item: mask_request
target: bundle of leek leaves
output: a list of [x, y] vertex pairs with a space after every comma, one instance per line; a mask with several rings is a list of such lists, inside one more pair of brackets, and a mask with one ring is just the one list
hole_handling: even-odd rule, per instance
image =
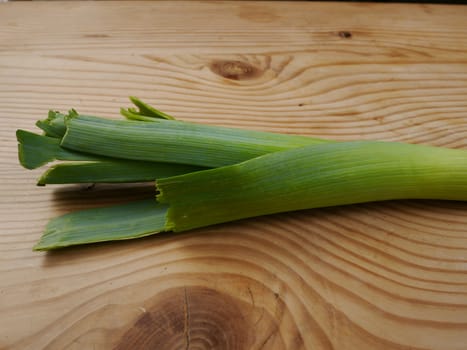
[[106, 241], [132, 239], [167, 231], [178, 232], [239, 219], [287, 211], [395, 199], [424, 199], [467, 200], [467, 150], [444, 148], [394, 142], [362, 141], [338, 142], [308, 137], [213, 126], [179, 121], [136, 98], [130, 97], [136, 107], [120, 110], [126, 120], [118, 120], [82, 115], [73, 110], [65, 115], [51, 110], [47, 119], [35, 123], [44, 133], [37, 134], [22, 130], [17, 131], [20, 163], [27, 169], [37, 168], [50, 162], [55, 162], [38, 180], [38, 185], [81, 183], [126, 183], [155, 181], [155, 198], [110, 207], [90, 209], [66, 214], [50, 221], [34, 250], [48, 250], [75, 245]]

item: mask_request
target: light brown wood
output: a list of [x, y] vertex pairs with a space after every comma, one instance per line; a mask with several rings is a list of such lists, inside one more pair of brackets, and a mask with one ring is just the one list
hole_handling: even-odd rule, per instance
[[1, 154], [0, 309], [0, 349], [467, 349], [467, 204], [436, 201], [397, 201], [288, 213], [216, 226], [178, 235], [167, 234], [139, 240], [70, 249], [47, 254], [30, 251], [48, 220], [64, 212], [143, 197], [153, 192], [151, 185], [127, 186], [60, 186], [34, 187], [41, 170], [26, 171], [17, 164], [15, 129], [34, 130], [34, 122], [52, 109], [76, 108], [80, 112], [116, 117], [120, 106], [128, 106], [127, 95], [137, 96], [184, 120], [254, 129], [333, 138], [395, 140], [467, 149], [467, 6], [292, 2], [130, 2], [26, 2], [0, 4], [0, 150]]

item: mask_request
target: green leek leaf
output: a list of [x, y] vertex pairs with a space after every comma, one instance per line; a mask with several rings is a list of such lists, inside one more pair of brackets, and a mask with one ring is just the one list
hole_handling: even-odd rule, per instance
[[154, 118], [159, 119], [174, 120], [175, 118], [165, 113], [160, 111], [149, 105], [145, 103], [136, 97], [130, 96], [130, 100], [132, 101], [134, 105], [138, 107], [138, 109], [130, 108], [126, 109], [122, 108], [119, 112], [128, 119], [132, 120], [147, 121], [154, 121]]
[[19, 143], [18, 146], [18, 153], [20, 164], [27, 169], [34, 169], [54, 160], [72, 160], [76, 161], [81, 160], [98, 160], [104, 157], [68, 150], [60, 147], [60, 139], [54, 137], [50, 137], [42, 135], [38, 135], [31, 132], [19, 129], [16, 133], [16, 136]]
[[79, 244], [138, 238], [164, 231], [167, 205], [159, 204], [153, 198], [141, 201], [103, 208], [97, 208], [85, 210], [64, 215], [50, 221], [46, 227], [45, 231], [39, 242], [32, 248], [37, 251], [55, 249]]
[[110, 183], [147, 182], [153, 181], [160, 178], [173, 176], [206, 169], [206, 168], [180, 164], [120, 160], [110, 160], [87, 162], [67, 162], [57, 164], [51, 167], [42, 175], [38, 181], [38, 185], [55, 184], [88, 183], [101, 183], [105, 182]]
[[267, 153], [321, 143], [328, 143], [333, 141], [302, 136], [288, 135], [213, 126], [192, 123], [172, 120], [155, 120], [150, 123], [142, 123], [138, 121], [124, 121], [85, 116], [77, 116], [66, 121], [67, 131], [62, 140], [61, 146], [76, 151], [117, 158], [155, 162], [181, 163], [205, 167], [216, 167], [238, 163]]

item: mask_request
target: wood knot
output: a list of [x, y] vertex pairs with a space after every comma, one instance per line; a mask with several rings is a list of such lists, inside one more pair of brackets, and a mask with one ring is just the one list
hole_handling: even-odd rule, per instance
[[352, 33], [348, 31], [339, 31], [338, 34], [338, 36], [345, 39], [349, 39], [352, 38]]
[[[262, 342], [275, 345], [277, 349], [282, 347], [282, 340], [273, 319], [264, 309], [260, 310], [245, 302], [222, 292], [210, 288], [199, 286], [188, 286], [168, 289], [154, 296], [152, 300], [152, 305], [142, 308], [143, 314], [133, 323], [128, 328], [121, 338], [116, 348], [120, 350], [127, 349], [202, 349], [239, 350], [251, 348], [255, 343]], [[264, 332], [258, 331], [258, 324]]]
[[239, 61], [235, 60], [216, 60], [211, 63], [210, 66], [211, 71], [225, 78], [233, 80], [247, 80], [257, 78], [263, 74], [262, 70], [246, 62]]

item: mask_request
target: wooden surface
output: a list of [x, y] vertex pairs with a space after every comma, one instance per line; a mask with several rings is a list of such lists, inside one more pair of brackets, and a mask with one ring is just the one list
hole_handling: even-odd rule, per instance
[[46, 254], [31, 251], [48, 219], [69, 211], [153, 195], [152, 185], [126, 186], [34, 186], [40, 171], [26, 171], [17, 164], [15, 129], [34, 130], [33, 123], [51, 108], [117, 117], [119, 107], [128, 105], [127, 95], [135, 95], [182, 119], [205, 123], [348, 140], [359, 139], [395, 140], [467, 149], [467, 7], [388, 4], [289, 3], [135, 2], [26, 2], [0, 4], [0, 150], [1, 154], [0, 267], [0, 349], [467, 349], [467, 204], [436, 201], [411, 201], [378, 203], [298, 212], [236, 222], [178, 235], [167, 234], [128, 242], [96, 245]]

